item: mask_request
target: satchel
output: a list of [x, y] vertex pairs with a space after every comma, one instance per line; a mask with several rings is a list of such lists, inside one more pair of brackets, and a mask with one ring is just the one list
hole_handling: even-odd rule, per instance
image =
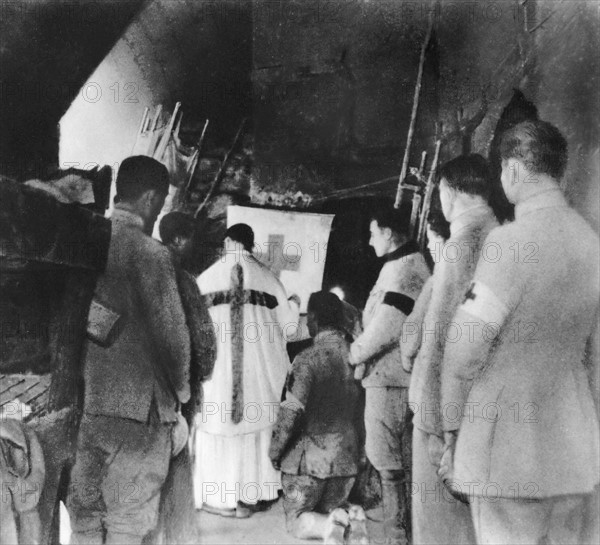
[[93, 299], [89, 310], [86, 331], [88, 338], [100, 346], [104, 347], [108, 347], [115, 341], [118, 331], [118, 326], [121, 319], [121, 315], [105, 306], [95, 299]]

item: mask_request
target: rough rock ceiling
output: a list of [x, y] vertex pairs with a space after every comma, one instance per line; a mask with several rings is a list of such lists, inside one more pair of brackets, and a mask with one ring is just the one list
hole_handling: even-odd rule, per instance
[[102, 2], [41, 0], [0, 2], [0, 71], [1, 85], [0, 117], [2, 124], [0, 143], [0, 156], [3, 163], [2, 172], [19, 177], [25, 166], [36, 162], [32, 154], [37, 155], [38, 164], [57, 162], [57, 139], [50, 136], [57, 134], [57, 124], [84, 82], [100, 62], [143, 3], [142, 0], [111, 0]]

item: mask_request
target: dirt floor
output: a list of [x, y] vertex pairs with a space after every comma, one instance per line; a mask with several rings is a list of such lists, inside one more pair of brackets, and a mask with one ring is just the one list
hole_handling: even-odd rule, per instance
[[[202, 511], [197, 511], [197, 522], [199, 529], [199, 545], [292, 545], [318, 543], [317, 541], [298, 540], [288, 534], [285, 529], [285, 523], [281, 498], [269, 511], [258, 513], [247, 519], [225, 518]], [[380, 507], [367, 511], [370, 544], [376, 545], [384, 543], [381, 523], [382, 513]], [[60, 543], [69, 543], [71, 531], [66, 510], [61, 503], [61, 528]]]
[[[278, 544], [285, 545], [319, 543], [315, 541], [308, 541], [295, 539], [286, 532], [282, 503], [280, 499], [269, 511], [258, 513], [247, 519], [224, 518], [217, 515], [209, 514], [203, 511], [198, 512], [198, 523], [200, 530], [200, 545], [263, 545]], [[374, 544], [383, 543], [381, 523], [375, 522], [381, 520], [381, 509], [375, 509], [367, 512], [370, 543]]]

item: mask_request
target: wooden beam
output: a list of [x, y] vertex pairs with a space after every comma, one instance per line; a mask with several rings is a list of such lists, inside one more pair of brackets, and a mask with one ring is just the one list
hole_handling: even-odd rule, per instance
[[439, 138], [436, 142], [436, 146], [433, 160], [427, 184], [420, 218], [418, 236], [417, 234], [417, 239], [422, 251], [424, 248], [425, 234], [426, 228], [426, 224], [429, 213], [434, 184], [442, 141]]
[[214, 179], [204, 200], [199, 206], [194, 214], [194, 218], [197, 219], [201, 212], [212, 197], [218, 186], [224, 176], [227, 165], [241, 137], [247, 118], [244, 118], [241, 123], [233, 142], [230, 148], [226, 154], [219, 169]]
[[421, 88], [423, 71], [426, 53], [431, 38], [434, 21], [434, 9], [430, 13], [428, 29], [421, 49], [417, 78], [413, 100], [412, 110], [404, 156], [400, 175], [398, 181], [398, 185], [394, 207], [399, 208], [402, 196], [402, 186], [407, 173], [411, 146], [415, 128]]

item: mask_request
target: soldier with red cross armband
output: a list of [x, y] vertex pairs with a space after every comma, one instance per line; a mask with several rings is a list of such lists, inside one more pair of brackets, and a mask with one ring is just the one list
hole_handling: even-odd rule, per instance
[[[453, 320], [464, 328], [461, 338], [445, 346], [441, 384], [445, 446], [439, 474], [453, 494], [469, 502], [477, 543], [590, 543], [590, 528], [597, 527], [597, 510], [593, 520], [588, 519], [599, 481], [599, 424], [584, 355], [598, 315], [599, 239], [585, 220], [568, 205], [558, 185], [567, 164], [567, 142], [555, 127], [543, 121], [526, 121], [506, 131], [501, 141], [502, 185], [509, 200], [516, 205], [514, 222], [494, 229], [485, 241], [488, 251], [480, 258], [472, 283]], [[472, 334], [465, 334], [467, 323]]]

